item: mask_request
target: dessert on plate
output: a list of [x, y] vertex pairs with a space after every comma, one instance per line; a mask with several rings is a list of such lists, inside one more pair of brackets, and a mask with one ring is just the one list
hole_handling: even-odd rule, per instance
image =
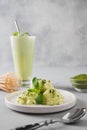
[[39, 79], [35, 77], [32, 79], [32, 82], [30, 88], [27, 88], [29, 89], [23, 91], [22, 94], [17, 97], [17, 102], [20, 104], [29, 105], [33, 105], [37, 104], [38, 106], [38, 104], [47, 105], [58, 105], [63, 103], [64, 101], [63, 97], [59, 91], [55, 88], [54, 87], [51, 82], [50, 80], [40, 79]]

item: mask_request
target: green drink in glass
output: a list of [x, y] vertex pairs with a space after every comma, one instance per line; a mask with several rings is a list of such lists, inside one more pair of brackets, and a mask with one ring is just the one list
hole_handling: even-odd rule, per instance
[[17, 77], [21, 80], [22, 84], [22, 86], [26, 86], [29, 85], [32, 73], [33, 60], [34, 56], [34, 52], [35, 40], [35, 36], [30, 36], [25, 33], [24, 34], [18, 35], [14, 35], [10, 37], [11, 41], [11, 45], [13, 58], [15, 69]]

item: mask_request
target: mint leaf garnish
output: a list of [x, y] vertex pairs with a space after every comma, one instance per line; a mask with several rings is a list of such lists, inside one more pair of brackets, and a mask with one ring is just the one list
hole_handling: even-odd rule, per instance
[[39, 104], [43, 104], [43, 96], [40, 92], [35, 99], [36, 103]]
[[29, 35], [29, 36], [31, 35], [27, 32], [22, 33], [20, 36]]
[[32, 80], [32, 83], [35, 88], [37, 89], [41, 88], [39, 86], [38, 80], [35, 76]]
[[18, 36], [19, 34], [19, 32], [14, 32], [13, 34], [14, 36]]
[[13, 35], [15, 36], [19, 36], [17, 35], [22, 36], [26, 35], [30, 36], [31, 35], [27, 32], [25, 32], [19, 35], [19, 32], [14, 32]]
[[38, 91], [34, 88], [32, 89], [28, 89], [28, 92], [33, 92], [38, 93]]

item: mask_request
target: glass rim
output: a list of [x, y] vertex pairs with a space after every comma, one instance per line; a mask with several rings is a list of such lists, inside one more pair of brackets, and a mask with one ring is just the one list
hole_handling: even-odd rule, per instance
[[[36, 40], [36, 36], [32, 35], [28, 36], [30, 35], [26, 35], [26, 37], [35, 38]], [[18, 36], [11, 35], [10, 38], [19, 38], [20, 36], [21, 35]], [[22, 37], [23, 36], [21, 36], [21, 37]]]

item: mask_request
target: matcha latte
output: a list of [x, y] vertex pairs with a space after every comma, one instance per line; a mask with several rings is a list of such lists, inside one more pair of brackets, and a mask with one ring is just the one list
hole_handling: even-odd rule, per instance
[[13, 33], [15, 34], [10, 37], [11, 41], [11, 45], [12, 49], [13, 59], [15, 68], [16, 74], [18, 77], [22, 82], [22, 83], [27, 84], [28, 84], [32, 74], [32, 70], [33, 62], [34, 52], [35, 36], [31, 36], [27, 35], [27, 33], [20, 34], [20, 35], [16, 33]]

